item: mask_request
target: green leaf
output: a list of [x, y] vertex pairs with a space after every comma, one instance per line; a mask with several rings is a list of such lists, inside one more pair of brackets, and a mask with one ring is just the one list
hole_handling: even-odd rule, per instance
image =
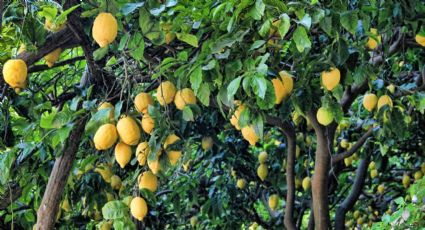
[[256, 40], [251, 46], [249, 50], [250, 51], [254, 50], [264, 45], [266, 42], [265, 40]]
[[110, 120], [109, 121], [109, 116], [110, 108], [106, 108], [98, 111], [93, 115], [86, 125], [85, 130], [85, 132], [87, 135], [94, 134], [97, 129], [100, 125], [108, 123]]
[[260, 30], [258, 32], [261, 37], [265, 37], [268, 36], [270, 29], [270, 28], [272, 24], [272, 20], [270, 19], [269, 19], [265, 21], [260, 28]]
[[336, 44], [336, 48], [332, 49], [335, 51], [331, 54], [333, 54], [332, 59], [336, 66], [341, 66], [348, 60], [349, 54], [348, 46], [344, 39], [340, 38]]
[[312, 19], [309, 14], [306, 14], [298, 23], [304, 26], [308, 30], [310, 29], [312, 21]]
[[281, 37], [282, 38], [286, 35], [289, 30], [290, 26], [290, 20], [289, 16], [285, 13], [280, 16], [280, 21], [281, 19], [279, 26], [278, 25], [278, 30], [279, 34]]
[[202, 83], [198, 91], [197, 96], [203, 105], [208, 106], [209, 106], [210, 101], [210, 97], [211, 91], [208, 83]]
[[1, 167], [0, 174], [0, 182], [3, 186], [4, 185], [9, 181], [10, 170], [13, 163], [15, 159], [16, 152], [11, 150], [9, 150], [0, 154], [0, 169]]
[[183, 110], [183, 119], [186, 121], [194, 121], [194, 116], [191, 108], [189, 107], [191, 106], [185, 106]]
[[195, 35], [184, 33], [177, 33], [176, 36], [177, 34], [177, 39], [178, 39], [194, 47], [198, 47], [198, 39]]
[[103, 218], [108, 220], [112, 220], [120, 218], [124, 218], [124, 217], [128, 216], [129, 210], [128, 206], [124, 203], [122, 201], [116, 200], [115, 201], [111, 201], [105, 204], [102, 208], [102, 214]]
[[144, 8], [140, 8], [139, 13], [139, 25], [143, 34], [146, 34], [151, 31], [152, 27], [154, 26], [154, 22], [152, 21], [150, 17], [150, 13]]
[[253, 86], [252, 84], [253, 91], [259, 98], [264, 99], [266, 93], [267, 87], [267, 81], [264, 77], [260, 77], [256, 76], [258, 77], [254, 77], [252, 82]]
[[241, 83], [242, 76], [241, 76], [231, 81], [227, 88], [227, 97], [229, 101], [232, 101], [233, 97], [236, 93], [240, 86], [240, 81]]
[[264, 14], [265, 9], [265, 5], [262, 0], [256, 0], [255, 4], [254, 5], [250, 10], [247, 15], [251, 17], [255, 20], [260, 20], [261, 18]]
[[110, 46], [105, 46], [107, 47], [99, 48], [93, 52], [93, 57], [95, 61], [99, 61], [100, 60], [108, 53], [109, 47]]
[[207, 65], [202, 66], [202, 70], [209, 70], [213, 69], [216, 65], [216, 60], [213, 59], [209, 61]]
[[57, 110], [56, 109], [52, 109], [52, 112], [50, 113], [46, 111], [41, 116], [40, 123], [40, 127], [46, 129], [58, 128], [59, 127], [55, 127], [53, 123], [54, 123], [57, 112]]
[[195, 94], [198, 94], [198, 90], [202, 82], [203, 78], [202, 69], [200, 65], [199, 65], [191, 72], [190, 77], [191, 88], [194, 90]]
[[119, 101], [119, 102], [115, 104], [114, 113], [114, 120], [118, 120], [119, 116], [121, 115], [121, 111], [123, 103], [123, 101]]
[[128, 3], [124, 4], [121, 8], [121, 13], [122, 11], [123, 15], [127, 15], [131, 13], [141, 7], [144, 6], [144, 2], [141, 2], [137, 3]]
[[297, 49], [299, 52], [303, 52], [306, 49], [311, 48], [311, 42], [308, 36], [305, 28], [303, 27], [298, 26], [293, 35], [293, 38], [296, 45]]
[[327, 35], [332, 36], [333, 29], [332, 24], [332, 18], [330, 17], [326, 17], [322, 20], [321, 20], [319, 24], [321, 28]]
[[130, 51], [130, 54], [134, 59], [139, 61], [143, 59], [145, 45], [143, 37], [140, 33], [136, 33], [136, 34], [132, 36], [129, 42], [128, 47]]
[[212, 53], [220, 53], [226, 47], [231, 47], [235, 44], [234, 43], [243, 41], [244, 36], [250, 31], [249, 28], [248, 30], [242, 31], [241, 30], [237, 32], [229, 34], [226, 34], [218, 38], [217, 38], [215, 42], [211, 43], [210, 48]]
[[347, 11], [340, 14], [340, 22], [343, 27], [352, 34], [354, 35], [355, 34], [358, 23], [358, 16], [356, 11]]

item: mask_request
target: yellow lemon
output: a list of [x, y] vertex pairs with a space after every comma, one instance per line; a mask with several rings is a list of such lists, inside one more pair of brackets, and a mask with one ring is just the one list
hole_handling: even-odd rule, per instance
[[363, 105], [367, 111], [368, 110], [370, 112], [376, 107], [378, 100], [378, 98], [375, 94], [371, 93], [367, 93], [369, 94], [365, 94], [363, 98]]
[[122, 186], [122, 182], [120, 177], [116, 175], [112, 175], [114, 176], [111, 176], [111, 187], [116, 190], [120, 190], [121, 186]]
[[117, 130], [120, 137], [121, 141], [129, 145], [136, 145], [139, 143], [140, 135], [140, 130], [135, 120], [129, 116], [120, 119], [117, 124]]
[[377, 103], [378, 110], [382, 107], [386, 105], [388, 105], [390, 107], [394, 106], [393, 105], [392, 99], [387, 95], [382, 95], [379, 99]]
[[249, 126], [246, 126], [241, 129], [242, 135], [246, 141], [247, 140], [250, 144], [251, 145], [255, 145], [259, 140], [259, 138], [256, 133], [252, 125], [247, 125]]
[[3, 77], [6, 83], [10, 85], [13, 88], [25, 88], [26, 86], [27, 74], [27, 66], [25, 62], [21, 59], [10, 59], [4, 64], [2, 72], [3, 73]]
[[134, 100], [134, 104], [137, 111], [141, 113], [147, 113], [148, 111], [148, 106], [154, 104], [152, 96], [148, 93], [146, 93], [142, 92], [137, 95]]
[[285, 96], [285, 90], [283, 84], [281, 80], [277, 78], [271, 80], [274, 88], [275, 94], [275, 104], [280, 104], [284, 98]]
[[104, 150], [108, 149], [114, 145], [118, 138], [118, 135], [117, 130], [115, 126], [111, 124], [105, 124], [101, 126], [100, 126], [96, 132], [93, 140], [95, 145], [96, 150]]
[[418, 180], [422, 178], [423, 177], [423, 173], [421, 171], [417, 171], [416, 173], [415, 171], [414, 178], [416, 180]]
[[94, 171], [100, 174], [105, 181], [105, 182], [109, 183], [111, 182], [112, 172], [110, 167], [106, 165], [102, 164], [104, 165], [99, 165], [99, 167], [95, 168], [95, 170]]
[[173, 83], [169, 81], [164, 81], [166, 82], [162, 82], [157, 89], [157, 93], [156, 96], [159, 103], [163, 106], [172, 102], [173, 102], [176, 92], [176, 88], [174, 84]]
[[50, 53], [45, 56], [44, 57], [45, 60], [48, 67], [50, 68], [54, 65], [57, 60], [59, 60], [61, 52], [62, 52], [62, 49], [60, 48], [58, 48], [56, 49]]
[[145, 113], [142, 118], [141, 123], [142, 128], [145, 133], [150, 134], [151, 134], [155, 126], [155, 120], [147, 113]]
[[115, 147], [115, 158], [121, 168], [123, 168], [130, 162], [132, 153], [131, 147], [125, 143], [119, 142]]
[[380, 184], [377, 188], [377, 193], [379, 194], [383, 194], [385, 189], [385, 186], [382, 184]]
[[318, 121], [321, 125], [326, 126], [330, 124], [334, 119], [332, 112], [330, 109], [323, 107], [322, 107], [318, 109], [316, 116]]
[[146, 201], [142, 198], [140, 197], [137, 197], [133, 198], [130, 204], [130, 209], [132, 216], [136, 219], [140, 221], [143, 221], [144, 217], [147, 215], [148, 209]]
[[230, 120], [231, 124], [238, 130], [240, 130], [241, 129], [239, 125], [239, 118], [241, 114], [245, 108], [246, 107], [242, 104], [240, 105], [239, 105], [232, 116]]
[[267, 152], [263, 151], [258, 155], [258, 160], [260, 164], [265, 163], [267, 160], [268, 156]]
[[371, 28], [370, 31], [373, 35], [375, 35], [377, 40], [374, 39], [376, 38], [370, 37], [369, 37], [366, 45], [368, 49], [372, 50], [376, 49], [381, 41], [381, 37], [382, 36], [378, 35], [378, 32], [376, 28]]
[[161, 167], [159, 160], [160, 159], [154, 159], [156, 160], [148, 161], [148, 166], [151, 171], [155, 174], [156, 174], [160, 171]]
[[210, 150], [213, 146], [214, 142], [213, 143], [213, 138], [208, 136], [209, 137], [203, 137], [202, 142], [201, 140], [201, 145], [203, 150], [206, 151]]
[[174, 100], [174, 102], [178, 110], [183, 110], [186, 105], [192, 104], [196, 104], [196, 100], [197, 102], [194, 92], [189, 88], [184, 88], [184, 89], [177, 91]]
[[368, 166], [368, 169], [371, 170], [376, 169], [376, 163], [373, 161], [371, 161]]
[[425, 36], [423, 36], [419, 34], [418, 33], [415, 37], [415, 41], [420, 45], [424, 47], [425, 47]]
[[139, 189], [146, 189], [152, 192], [154, 192], [157, 190], [158, 184], [158, 180], [156, 176], [150, 171], [147, 171], [145, 172], [139, 176], [138, 180], [139, 182]]
[[311, 185], [311, 178], [309, 177], [305, 177], [302, 181], [302, 186], [305, 191], [308, 191], [306, 190], [310, 189]]
[[340, 72], [338, 68], [330, 68], [330, 70], [328, 71], [323, 71], [321, 74], [322, 83], [325, 88], [330, 91], [332, 90], [339, 84], [340, 80]]
[[167, 136], [163, 146], [167, 153], [168, 158], [171, 164], [171, 165], [175, 165], [178, 161], [180, 158], [182, 154], [181, 151], [171, 150], [167, 150], [168, 146], [171, 145], [180, 140], [180, 139], [177, 135], [173, 134]]
[[370, 175], [372, 179], [378, 176], [378, 171], [376, 169], [372, 169], [374, 170], [371, 170]]
[[100, 47], [105, 47], [114, 41], [117, 35], [118, 31], [118, 24], [116, 19], [112, 14], [108, 13], [102, 12], [95, 18], [92, 29], [92, 35], [93, 39], [97, 42]]
[[284, 95], [283, 99], [284, 99], [290, 95], [292, 93], [293, 89], [293, 84], [294, 86], [293, 80], [293, 76], [288, 73], [289, 72], [284, 71], [280, 71], [279, 74], [281, 78], [283, 84], [284, 90]]
[[346, 149], [349, 147], [349, 143], [347, 139], [342, 139], [340, 143], [341, 148]]
[[147, 157], [149, 156], [150, 152], [150, 148], [148, 144], [148, 142], [144, 141], [146, 142], [143, 142], [139, 143], [136, 149], [136, 157], [138, 161], [140, 166], [144, 166], [146, 163]]
[[276, 210], [279, 200], [279, 198], [277, 194], [271, 194], [273, 195], [269, 196], [268, 203], [269, 207], [273, 210]]
[[246, 180], [244, 179], [238, 179], [236, 184], [239, 189], [244, 189], [246, 185]]
[[257, 173], [258, 177], [262, 180], [260, 181], [264, 181], [267, 176], [268, 172], [268, 169], [266, 164], [260, 164], [258, 168], [257, 169]]

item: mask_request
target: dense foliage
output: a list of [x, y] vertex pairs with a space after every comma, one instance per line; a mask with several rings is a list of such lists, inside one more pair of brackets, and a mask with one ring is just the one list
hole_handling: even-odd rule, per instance
[[[158, 0], [134, 1], [116, 0], [22, 1], [11, 0], [0, 3], [1, 16], [0, 65], [3, 70], [0, 82], [0, 228], [46, 229], [40, 217], [47, 212], [56, 216], [54, 225], [59, 229], [260, 229], [338, 229], [359, 227], [367, 229], [419, 229], [425, 225], [425, 130], [425, 2], [420, 0], [285, 1], [275, 0]], [[64, 187], [56, 189], [60, 203], [55, 203], [51, 187], [60, 182], [51, 179], [62, 172], [65, 176]], [[147, 211], [133, 201], [140, 196], [147, 204]], [[147, 171], [155, 179], [141, 182]], [[24, 60], [27, 69], [18, 66], [16, 60]], [[57, 162], [65, 162], [69, 155], [70, 168]], [[54, 204], [46, 211], [43, 204]], [[46, 203], [50, 196], [54, 203]]]

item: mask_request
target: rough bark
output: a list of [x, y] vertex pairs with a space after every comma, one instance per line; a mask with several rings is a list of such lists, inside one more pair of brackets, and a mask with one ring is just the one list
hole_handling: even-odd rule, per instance
[[359, 196], [361, 192], [367, 175], [367, 167], [369, 162], [368, 158], [366, 158], [361, 160], [358, 168], [356, 172], [356, 176], [351, 190], [350, 193], [343, 202], [339, 205], [338, 204], [337, 210], [335, 214], [335, 229], [337, 230], [341, 230], [345, 229], [345, 216], [347, 212], [348, 211], [353, 208], [354, 205], [358, 199]]
[[294, 220], [294, 213], [295, 191], [295, 162], [296, 142], [295, 131], [292, 129], [287, 129], [284, 131], [287, 141], [287, 155], [286, 176], [287, 188], [286, 205], [284, 219], [284, 224], [286, 228], [291, 230], [295, 230], [296, 228]]
[[36, 229], [41, 230], [46, 230], [53, 229], [60, 203], [62, 194], [67, 182], [68, 177], [80, 143], [80, 140], [83, 135], [85, 125], [87, 120], [84, 118], [78, 121], [77, 121], [74, 128], [70, 134], [60, 157], [56, 159], [56, 160], [49, 178], [43, 198], [37, 213], [37, 218]]

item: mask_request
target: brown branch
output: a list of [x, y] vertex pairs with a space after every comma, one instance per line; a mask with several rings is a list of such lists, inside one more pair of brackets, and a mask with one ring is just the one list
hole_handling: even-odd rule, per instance
[[369, 161], [367, 156], [366, 158], [361, 160], [359, 166], [357, 170], [356, 175], [352, 189], [350, 193], [344, 201], [339, 205], [335, 214], [335, 229], [340, 230], [346, 229], [345, 228], [345, 216], [347, 211], [351, 209], [352, 209], [358, 198], [362, 190], [366, 176], [367, 172], [367, 168]]
[[53, 68], [54, 68], [70, 64], [72, 64], [78, 61], [83, 60], [86, 58], [83, 56], [79, 56], [77, 57], [72, 58], [59, 62], [55, 63], [54, 66], [50, 67], [49, 67], [46, 65], [36, 65], [32, 66], [28, 69], [28, 73], [40, 72], [46, 70]]
[[[281, 131], [285, 133], [287, 141], [287, 155], [286, 176], [287, 188], [286, 205], [284, 219], [284, 224], [286, 228], [292, 230], [296, 229], [294, 219], [295, 185], [295, 163], [296, 141], [295, 130], [291, 125], [289, 129], [288, 127]], [[289, 126], [290, 124], [284, 122], [285, 126]]]
[[74, 129], [71, 132], [62, 151], [62, 155], [56, 159], [45, 190], [43, 198], [37, 213], [37, 217], [36, 230], [48, 230], [53, 229], [60, 203], [62, 194], [67, 182], [67, 180], [79, 147], [80, 141], [83, 135], [85, 125], [87, 121], [87, 117], [85, 117], [76, 122]]
[[44, 44], [38, 49], [36, 53], [32, 52], [23, 52], [16, 57], [22, 59], [26, 62], [27, 66], [31, 66], [34, 63], [42, 58], [49, 53], [58, 48], [66, 49], [75, 47], [79, 45], [80, 41], [75, 37], [70, 29], [66, 28], [48, 36]]
[[332, 160], [332, 164], [335, 164], [344, 159], [351, 156], [352, 155], [362, 147], [369, 137], [373, 135], [373, 129], [372, 127], [365, 133], [364, 133], [362, 137], [349, 149], [342, 153], [333, 156]]

